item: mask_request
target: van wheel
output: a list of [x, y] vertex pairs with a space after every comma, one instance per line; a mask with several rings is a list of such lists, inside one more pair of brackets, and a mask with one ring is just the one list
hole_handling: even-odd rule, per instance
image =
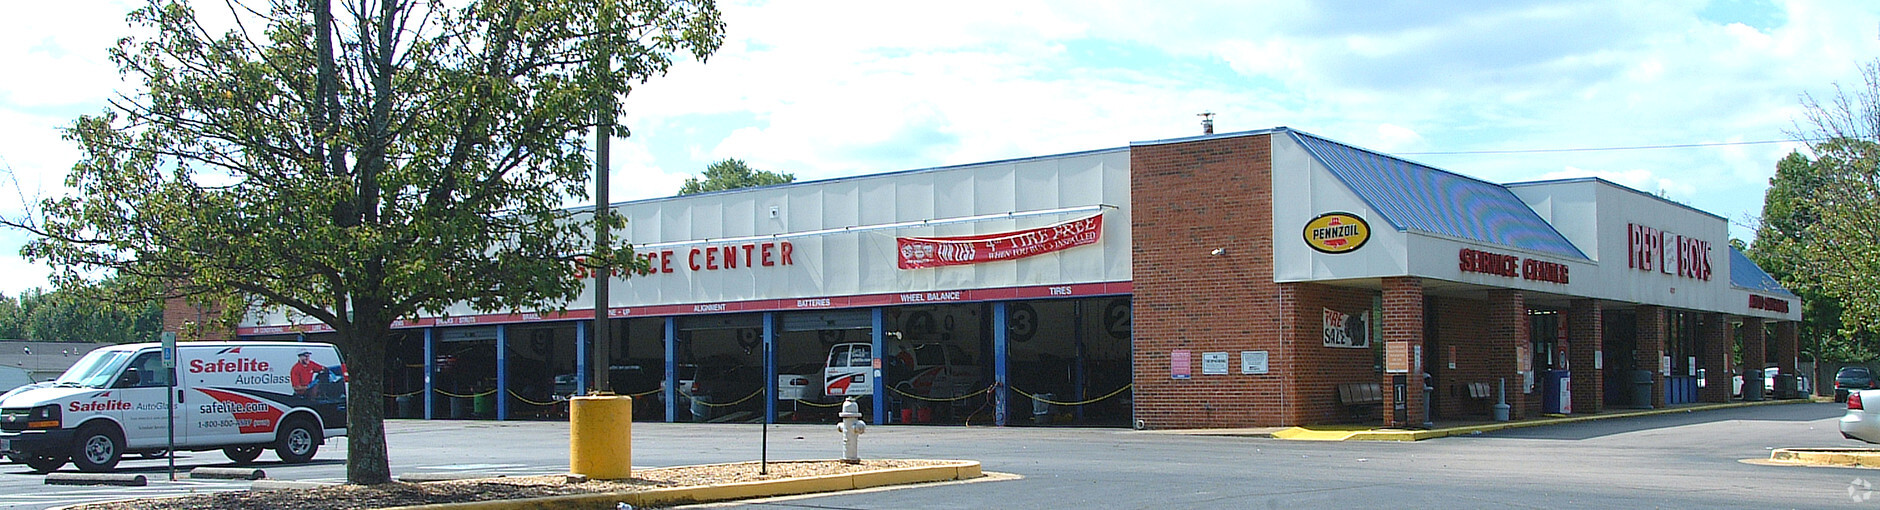
[[322, 441], [321, 434], [306, 418], [298, 418], [290, 421], [280, 431], [275, 446], [276, 453], [283, 462], [292, 464], [308, 462], [316, 453]]
[[70, 456], [75, 467], [84, 472], [103, 472], [112, 470], [121, 458], [123, 451], [123, 440], [120, 433], [113, 427], [97, 424], [91, 424], [80, 428], [75, 438], [74, 448]]
[[243, 446], [232, 446], [223, 448], [223, 453], [232, 461], [237, 464], [247, 464], [252, 462], [260, 456], [264, 450], [263, 446], [255, 445], [247, 445]]
[[30, 454], [23, 454], [13, 457], [18, 461], [22, 462], [35, 472], [40, 473], [48, 473], [56, 470], [64, 465], [68, 460], [61, 456], [57, 456]]

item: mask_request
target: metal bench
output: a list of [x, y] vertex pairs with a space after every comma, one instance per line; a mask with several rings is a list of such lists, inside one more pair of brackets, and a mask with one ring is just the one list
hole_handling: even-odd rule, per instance
[[1354, 418], [1361, 419], [1368, 417], [1374, 409], [1381, 408], [1384, 398], [1380, 382], [1369, 382], [1367, 383], [1344, 383], [1337, 386], [1339, 403], [1353, 412]]

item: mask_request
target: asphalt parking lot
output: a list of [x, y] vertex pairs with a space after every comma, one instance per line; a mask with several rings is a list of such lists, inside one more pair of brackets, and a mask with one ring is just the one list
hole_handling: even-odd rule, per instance
[[[1650, 506], [1668, 508], [1771, 507], [1880, 508], [1871, 491], [1880, 471], [1850, 468], [1777, 467], [1742, 463], [1741, 459], [1766, 459], [1773, 448], [1861, 446], [1838, 435], [1841, 404], [1818, 403], [1751, 407], [1537, 427], [1409, 443], [1353, 442], [1299, 442], [1260, 438], [1183, 435], [1112, 429], [877, 426], [863, 436], [863, 456], [979, 460], [987, 471], [1016, 475], [995, 480], [722, 504], [752, 508], [933, 509], [980, 508], [1315, 508], [1389, 505], [1414, 508], [1623, 507]], [[567, 424], [556, 422], [393, 421], [387, 427], [394, 473], [509, 475], [557, 473], [567, 470]], [[755, 460], [764, 455], [777, 460], [839, 457], [840, 438], [831, 425], [770, 426], [767, 452], [757, 425], [636, 423], [634, 427], [634, 465], [649, 467]], [[248, 481], [168, 481], [164, 460], [126, 460], [122, 470], [147, 475], [149, 487], [53, 487], [18, 463], [0, 466], [0, 508], [45, 508], [85, 501], [246, 488]], [[257, 466], [275, 480], [334, 482], [343, 479], [343, 441], [330, 441], [312, 463], [292, 466], [269, 462], [270, 453]], [[178, 457], [178, 469], [229, 465], [218, 452], [196, 452]]]

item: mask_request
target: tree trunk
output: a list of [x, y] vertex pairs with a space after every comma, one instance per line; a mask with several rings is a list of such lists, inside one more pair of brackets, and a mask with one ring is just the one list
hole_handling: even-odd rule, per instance
[[382, 484], [391, 482], [384, 428], [384, 384], [386, 368], [386, 344], [389, 340], [388, 328], [355, 328], [351, 338], [342, 338], [341, 352], [345, 357], [348, 377], [347, 483], [367, 485]]

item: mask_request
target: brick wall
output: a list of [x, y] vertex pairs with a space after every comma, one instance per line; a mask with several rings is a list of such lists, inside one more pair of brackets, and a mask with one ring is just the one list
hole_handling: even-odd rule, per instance
[[1488, 357], [1487, 369], [1494, 378], [1507, 377], [1507, 403], [1511, 406], [1510, 415], [1513, 420], [1537, 416], [1540, 410], [1540, 394], [1527, 392], [1527, 379], [1519, 371], [1522, 365], [1518, 355], [1523, 351], [1522, 346], [1529, 346], [1525, 351], [1531, 356], [1530, 330], [1524, 294], [1519, 291], [1502, 289], [1485, 292], [1483, 305]]
[[1729, 334], [1729, 322], [1724, 314], [1708, 313], [1702, 315], [1702, 324], [1699, 331], [1699, 342], [1703, 344], [1703, 359], [1699, 361], [1705, 372], [1704, 387], [1700, 389], [1700, 400], [1704, 402], [1728, 402], [1732, 396], [1732, 375], [1736, 372], [1730, 365], [1732, 346]]
[[[1757, 378], [1761, 377], [1761, 370], [1767, 366], [1767, 345], [1764, 320], [1760, 318], [1747, 317], [1742, 319], [1742, 325], [1741, 329], [1743, 366], [1739, 368], [1739, 373], [1752, 370], [1756, 371], [1753, 375]], [[1743, 390], [1747, 395], [1751, 390], [1751, 386], [1756, 383], [1746, 376]], [[1762, 381], [1760, 388], [1767, 388], [1773, 382], [1769, 381]]]
[[1604, 350], [1603, 312], [1597, 301], [1590, 299], [1575, 299], [1567, 313], [1569, 344], [1568, 360], [1572, 382], [1571, 387], [1573, 412], [1578, 415], [1602, 412], [1604, 403], [1604, 369], [1595, 368], [1602, 365], [1597, 358]]
[[1323, 324], [1324, 310], [1329, 309], [1349, 314], [1369, 314], [1378, 293], [1366, 290], [1305, 283], [1280, 285], [1283, 301], [1281, 313], [1287, 320], [1287, 357], [1304, 369], [1293, 373], [1292, 383], [1286, 388], [1285, 406], [1281, 412], [1284, 423], [1295, 424], [1329, 423], [1353, 421], [1357, 418], [1352, 411], [1341, 406], [1336, 398], [1339, 384], [1376, 381], [1378, 377], [1377, 361], [1373, 349], [1326, 347], [1323, 340]]
[[1657, 306], [1641, 305], [1636, 308], [1636, 335], [1637, 341], [1634, 360], [1639, 370], [1649, 370], [1653, 375], [1651, 408], [1665, 408], [1665, 384], [1662, 364], [1666, 331], [1665, 324], [1666, 318], [1665, 309]]
[[[1491, 384], [1491, 393], [1502, 374], [1491, 369], [1491, 350], [1484, 312], [1488, 306], [1487, 302], [1457, 297], [1434, 297], [1429, 299], [1430, 315], [1435, 323], [1434, 352], [1426, 355], [1428, 363], [1435, 364], [1435, 386], [1440, 395], [1435, 399], [1437, 416], [1445, 420], [1476, 418], [1488, 418], [1496, 398], [1470, 399], [1466, 390], [1470, 383], [1485, 382]], [[1507, 387], [1511, 391], [1519, 391], [1518, 383]], [[1453, 360], [1456, 369], [1447, 368]], [[1455, 353], [1452, 359], [1450, 354], [1452, 347]]]
[[1773, 336], [1774, 345], [1771, 351], [1774, 363], [1782, 374], [1797, 374], [1798, 340], [1796, 321], [1781, 321], [1776, 324], [1776, 330]]
[[[1383, 339], [1387, 346], [1396, 343], [1407, 344], [1410, 353], [1420, 352], [1424, 342], [1425, 300], [1421, 280], [1409, 277], [1383, 278], [1382, 285], [1383, 317]], [[1386, 390], [1386, 414], [1385, 425], [1399, 427], [1422, 424], [1426, 421], [1422, 388], [1422, 368], [1415, 365], [1414, 354], [1408, 374], [1392, 374], [1387, 372], [1390, 360], [1386, 359], [1387, 373], [1381, 375], [1380, 382]], [[1398, 375], [1406, 376], [1407, 389], [1403, 404], [1406, 408], [1405, 419], [1399, 421], [1388, 407], [1394, 407], [1394, 377]]]
[[[1135, 416], [1150, 428], [1263, 426], [1287, 424], [1279, 411], [1287, 393], [1283, 382], [1300, 366], [1282, 349], [1281, 291], [1273, 280], [1271, 154], [1269, 134], [1131, 147], [1133, 311]], [[1236, 361], [1243, 350], [1269, 351], [1268, 375], [1240, 375]], [[1202, 375], [1200, 363], [1203, 352], [1229, 352], [1230, 375]], [[1191, 379], [1171, 379], [1171, 351], [1189, 351]], [[1225, 249], [1223, 256], [1210, 255], [1214, 249]]]
[[191, 304], [182, 298], [169, 298], [164, 303], [162, 332], [178, 332], [178, 341], [224, 341], [237, 339], [235, 333], [231, 328], [215, 325], [220, 313], [212, 308]]

